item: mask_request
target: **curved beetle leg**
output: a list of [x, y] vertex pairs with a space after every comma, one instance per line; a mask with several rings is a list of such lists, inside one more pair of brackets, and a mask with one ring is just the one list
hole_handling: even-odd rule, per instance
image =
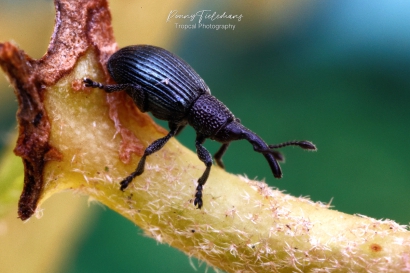
[[146, 159], [146, 157], [156, 152], [162, 148], [168, 141], [169, 139], [175, 135], [178, 130], [178, 127], [175, 127], [164, 137], [156, 140], [145, 149], [144, 154], [141, 158], [135, 171], [133, 172], [127, 177], [120, 182], [121, 188], [120, 186], [121, 191], [124, 191], [132, 181], [135, 177], [140, 175], [144, 172], [144, 168]]

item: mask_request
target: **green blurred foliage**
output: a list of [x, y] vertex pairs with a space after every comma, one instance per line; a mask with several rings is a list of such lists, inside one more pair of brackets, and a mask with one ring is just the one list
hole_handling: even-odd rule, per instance
[[[325, 202], [332, 200], [335, 209], [348, 213], [358, 213], [377, 218], [390, 218], [404, 225], [409, 222], [410, 214], [406, 209], [410, 204], [409, 132], [410, 116], [410, 50], [410, 18], [406, 14], [410, 7], [408, 2], [385, 3], [355, 0], [324, 2], [307, 2], [300, 7], [267, 6], [264, 16], [257, 16], [256, 10], [264, 10], [263, 3], [253, 8], [233, 1], [214, 2], [198, 1], [192, 12], [204, 9], [243, 15], [241, 22], [223, 21], [236, 25], [235, 30], [177, 30], [179, 38], [172, 49], [194, 67], [210, 87], [213, 94], [226, 104], [242, 123], [257, 133], [270, 144], [297, 139], [311, 140], [318, 146], [318, 152], [312, 153], [295, 148], [285, 148], [286, 163], [282, 164], [284, 176], [281, 180], [274, 179], [264, 158], [253, 151], [251, 145], [245, 142], [232, 143], [224, 159], [228, 172], [244, 174], [251, 178], [265, 179], [270, 185], [297, 196], [301, 195]], [[164, 245], [158, 246], [154, 240], [140, 236], [141, 231], [125, 219], [108, 210], [103, 211], [87, 237], [66, 264], [62, 272], [111, 272], [115, 270], [143, 272], [193, 272], [185, 255]], [[2, 99], [0, 127], [3, 136], [11, 128], [15, 109]], [[195, 131], [188, 127], [177, 139], [194, 150]], [[131, 35], [125, 26], [116, 26], [116, 37]], [[147, 22], [147, 26], [152, 23], [169, 24], [169, 30], [174, 32], [175, 24], [166, 22], [166, 12], [161, 22]], [[208, 140], [205, 144], [213, 154], [220, 145]], [[22, 33], [24, 28], [15, 28], [15, 33]], [[133, 43], [138, 44], [140, 39], [136, 34]], [[113, 20], [122, 15], [113, 13]], [[2, 23], [0, 29], [10, 27]]]

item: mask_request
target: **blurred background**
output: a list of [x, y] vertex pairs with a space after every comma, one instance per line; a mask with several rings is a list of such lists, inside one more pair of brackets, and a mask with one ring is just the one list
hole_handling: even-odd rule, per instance
[[[358, 213], [376, 218], [388, 218], [403, 224], [409, 224], [410, 190], [410, 15], [410, 1], [375, 2], [370, 0], [304, 1], [275, 0], [265, 1], [199, 1], [170, 0], [165, 2], [121, 0], [111, 2], [114, 31], [120, 47], [132, 44], [154, 44], [169, 49], [182, 57], [202, 76], [215, 96], [225, 103], [243, 124], [261, 136], [267, 142], [273, 144], [289, 140], [311, 140], [318, 146], [318, 152], [312, 153], [296, 148], [285, 148], [286, 163], [282, 164], [284, 176], [281, 180], [274, 179], [264, 158], [253, 151], [252, 146], [246, 142], [233, 143], [223, 159], [229, 172], [246, 175], [250, 178], [264, 179], [269, 185], [296, 196], [309, 196], [313, 201], [331, 202], [335, 209], [350, 214]], [[9, 214], [0, 219], [0, 262], [13, 259], [14, 264], [27, 264], [25, 272], [195, 272], [190, 259], [178, 251], [143, 236], [142, 231], [127, 220], [109, 210], [97, 205], [84, 209], [87, 205], [85, 197], [73, 197], [70, 192], [52, 197], [46, 204], [42, 220], [33, 219], [24, 224], [16, 218], [16, 207], [11, 205]], [[45, 53], [54, 26], [54, 9], [52, 0], [21, 1], [0, 0], [0, 42], [12, 40], [34, 58], [39, 58]], [[5, 79], [4, 73], [0, 72], [0, 148], [5, 149], [16, 130], [15, 116], [17, 105], [13, 91]], [[177, 28], [175, 24], [194, 24], [188, 20], [172, 18], [167, 22], [168, 15], [173, 9], [183, 16], [203, 10], [243, 16], [240, 21], [225, 19], [202, 22], [206, 24], [235, 24], [235, 30], [189, 29]], [[11, 236], [21, 228], [28, 238], [45, 238], [30, 245], [21, 243], [16, 245]], [[195, 132], [189, 127], [177, 139], [194, 151]], [[192, 258], [192, 264], [201, 272], [206, 272], [207, 266]], [[28, 259], [35, 254], [45, 256], [39, 266], [33, 266], [35, 259]], [[213, 153], [219, 148], [218, 144], [209, 141], [204, 144]], [[50, 247], [45, 249], [42, 244], [48, 240]]]

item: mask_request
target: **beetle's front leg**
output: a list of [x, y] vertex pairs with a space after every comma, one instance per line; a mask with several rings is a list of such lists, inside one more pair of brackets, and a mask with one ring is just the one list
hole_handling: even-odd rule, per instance
[[144, 154], [141, 158], [135, 171], [130, 174], [130, 175], [120, 182], [121, 186], [120, 188], [122, 192], [123, 191], [125, 190], [135, 177], [140, 175], [144, 172], [144, 168], [146, 159], [146, 157], [158, 151], [167, 143], [169, 139], [175, 135], [178, 130], [178, 126], [177, 128], [174, 128], [164, 137], [156, 140], [145, 149]]
[[198, 180], [198, 185], [196, 189], [195, 199], [194, 203], [195, 207], [197, 204], [199, 209], [202, 207], [203, 203], [202, 198], [202, 194], [203, 186], [206, 182], [208, 178], [212, 164], [212, 157], [208, 150], [202, 145], [205, 141], [205, 137], [201, 135], [197, 135], [196, 142], [196, 146], [198, 158], [203, 162], [205, 163], [206, 167], [206, 168], [203, 174]]

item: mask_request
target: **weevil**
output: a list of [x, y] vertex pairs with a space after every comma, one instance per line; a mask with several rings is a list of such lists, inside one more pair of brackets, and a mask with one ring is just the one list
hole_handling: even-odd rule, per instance
[[150, 155], [158, 151], [173, 137], [178, 135], [188, 124], [192, 126], [196, 132], [195, 144], [198, 157], [206, 166], [205, 170], [197, 182], [194, 204], [200, 209], [203, 205], [202, 197], [203, 193], [203, 187], [207, 180], [213, 163], [211, 153], [202, 145], [208, 138], [223, 144], [214, 156], [217, 165], [224, 169], [222, 157], [232, 141], [244, 139], [251, 143], [255, 152], [261, 153], [266, 159], [274, 176], [278, 178], [282, 178], [282, 172], [278, 161], [283, 161], [283, 155], [275, 149], [287, 146], [298, 146], [307, 150], [316, 150], [316, 146], [311, 141], [291, 141], [274, 145], [268, 145], [256, 134], [244, 126], [221, 101], [212, 95], [209, 88], [204, 81], [184, 60], [164, 49], [149, 45], [136, 45], [122, 48], [113, 54], [107, 62], [107, 70], [116, 84], [108, 85], [85, 78], [84, 82], [86, 87], [100, 88], [109, 93], [113, 92], [124, 91], [131, 97], [138, 108], [143, 112], [151, 112], [154, 117], [168, 122], [170, 132], [164, 137], [156, 140], [146, 148], [134, 172], [120, 182], [120, 188], [123, 192], [136, 176], [143, 174], [146, 158]]

